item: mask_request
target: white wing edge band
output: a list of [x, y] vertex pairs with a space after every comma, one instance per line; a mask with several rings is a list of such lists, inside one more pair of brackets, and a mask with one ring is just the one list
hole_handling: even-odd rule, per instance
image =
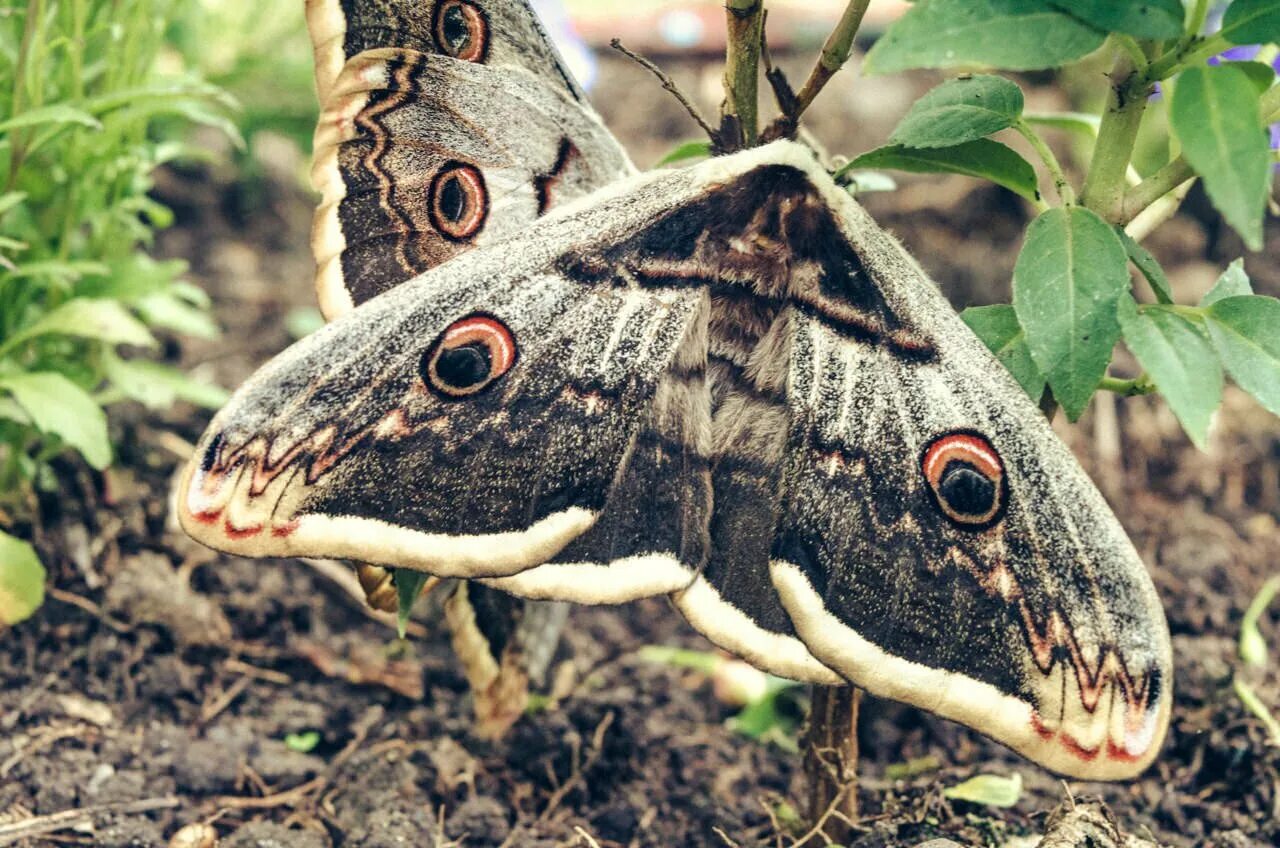
[[[1135, 761], [1101, 758], [1085, 763], [1060, 744], [1044, 739], [1034, 730], [1033, 706], [992, 686], [957, 673], [929, 667], [895, 656], [876, 646], [827, 611], [822, 600], [798, 566], [784, 561], [771, 562], [772, 580], [802, 640], [819, 659], [829, 664], [852, 682], [875, 695], [907, 703], [981, 731], [1033, 761], [1060, 773], [1091, 780], [1116, 780], [1137, 776], [1154, 758], [1160, 746], [1151, 745], [1144, 755]], [[1164, 697], [1163, 713], [1152, 721], [1152, 733], [1166, 722], [1170, 699]]]

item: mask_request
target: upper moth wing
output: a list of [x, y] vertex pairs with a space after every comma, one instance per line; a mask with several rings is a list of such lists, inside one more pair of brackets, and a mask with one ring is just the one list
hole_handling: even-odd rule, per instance
[[[505, 577], [564, 553], [567, 566], [617, 559], [660, 592], [688, 583], [704, 555], [707, 457], [699, 438], [707, 429], [704, 379], [707, 294], [695, 286], [642, 287], [620, 274], [583, 279], [564, 272], [579, 252], [596, 252], [698, 192], [677, 173], [627, 184], [612, 196], [568, 209], [533, 232], [465, 254], [367, 303], [289, 349], [251, 379], [213, 421], [181, 483], [178, 512], [187, 531], [212, 547], [252, 556], [299, 555], [346, 557], [462, 577]], [[654, 584], [648, 566], [664, 558], [674, 576]], [[599, 529], [565, 549], [595, 524]]]
[[306, 15], [314, 49], [317, 87], [321, 102], [327, 101], [331, 89], [347, 61], [367, 49], [402, 48], [450, 57], [459, 61], [522, 69], [562, 90], [575, 101], [585, 104], [587, 99], [550, 42], [536, 16], [524, 0], [307, 0]]
[[589, 105], [524, 0], [309, 0], [307, 16], [315, 49], [317, 88], [323, 110], [317, 129], [312, 179], [322, 197], [311, 238], [318, 265], [317, 288], [322, 310], [330, 320], [374, 296], [466, 250], [516, 232], [553, 207], [635, 172], [622, 149]]
[[593, 112], [575, 102], [563, 91], [517, 69], [491, 67], [403, 49], [369, 50], [350, 60], [334, 84], [316, 133], [313, 181], [322, 195], [311, 240], [318, 265], [317, 286], [323, 311], [331, 318], [466, 250], [514, 234], [556, 206], [633, 173], [624, 153]]
[[978, 729], [1054, 770], [1091, 779], [1132, 776], [1152, 761], [1163, 737], [1171, 705], [1170, 643], [1163, 612], [1143, 564], [1102, 498], [1034, 405], [959, 319], [906, 253], [824, 175], [801, 160], [795, 178], [803, 185], [787, 214], [789, 239], [810, 245], [793, 259], [786, 321], [786, 398], [789, 409], [782, 514], [772, 556], [772, 577], [798, 636], [818, 660], [871, 692], [915, 704]]

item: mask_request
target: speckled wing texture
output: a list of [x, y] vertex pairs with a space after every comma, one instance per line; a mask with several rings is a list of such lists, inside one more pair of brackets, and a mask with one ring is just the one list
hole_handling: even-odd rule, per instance
[[1170, 637], [1150, 578], [1108, 507], [1032, 402], [962, 322], [910, 257], [796, 144], [781, 142], [684, 169], [637, 176], [554, 210], [526, 232], [464, 254], [382, 295], [285, 352], [242, 387], [212, 424], [181, 484], [178, 510], [186, 530], [213, 547], [251, 556], [311, 555], [349, 557], [471, 578], [529, 597], [601, 603], [663, 592], [710, 639], [767, 670], [808, 681], [845, 681], [969, 725], [1055, 771], [1084, 778], [1117, 779], [1135, 775], [1153, 760], [1166, 730], [1171, 700]]
[[523, 0], [309, 0], [308, 19], [315, 48], [317, 89], [323, 107], [315, 138], [312, 180], [321, 195], [312, 236], [321, 309], [329, 319], [469, 249], [514, 234], [554, 207], [635, 171], [565, 68]]

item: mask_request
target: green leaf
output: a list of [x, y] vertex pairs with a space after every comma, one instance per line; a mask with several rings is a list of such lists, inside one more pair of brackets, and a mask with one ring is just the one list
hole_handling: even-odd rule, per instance
[[1123, 246], [1111, 225], [1083, 206], [1048, 210], [1032, 222], [1014, 270], [1014, 304], [1019, 322], [1025, 331], [1032, 356], [1070, 419], [1079, 419], [1104, 374], [1120, 332], [1115, 302], [1129, 287], [1128, 259]]
[[299, 733], [290, 733], [285, 736], [284, 741], [285, 746], [290, 750], [299, 753], [308, 753], [315, 749], [321, 740], [321, 734], [317, 731], [312, 730]]
[[1154, 256], [1132, 237], [1121, 227], [1117, 226], [1116, 230], [1129, 258], [1139, 270], [1150, 285], [1158, 301], [1162, 304], [1173, 304], [1173, 297], [1171, 286], [1161, 266]]
[[7, 133], [15, 129], [47, 124], [75, 124], [95, 129], [101, 129], [102, 125], [93, 115], [67, 104], [60, 103], [26, 111], [0, 123], [0, 133]]
[[0, 625], [14, 625], [30, 617], [43, 603], [46, 572], [33, 547], [29, 543], [0, 531]]
[[135, 306], [149, 325], [166, 328], [181, 334], [208, 339], [212, 339], [218, 337], [218, 328], [211, 317], [200, 307], [195, 306], [171, 292], [164, 292], [157, 294], [149, 295], [138, 300]]
[[1280, 415], [1280, 299], [1255, 295], [1230, 297], [1215, 302], [1206, 310], [1207, 324], [1213, 343], [1228, 372], [1238, 385], [1254, 397], [1273, 414]]
[[158, 344], [147, 328], [118, 302], [104, 299], [76, 298], [49, 312], [30, 325], [21, 329], [4, 341], [0, 351], [9, 351], [19, 344], [42, 335], [55, 334], [94, 339], [111, 344], [128, 344], [141, 347], [153, 347]]
[[861, 155], [836, 173], [837, 179], [855, 168], [890, 169], [921, 173], [954, 173], [989, 180], [1033, 202], [1039, 201], [1037, 177], [1033, 167], [1010, 147], [988, 139], [980, 139], [952, 147], [925, 149], [910, 148], [894, 145], [879, 148]]
[[758, 741], [772, 741], [789, 750], [796, 750], [796, 744], [793, 737], [798, 728], [799, 718], [796, 713], [783, 710], [781, 702], [788, 693], [798, 688], [801, 684], [770, 675], [764, 697], [747, 704], [740, 712], [729, 720], [728, 725], [733, 731]]
[[995, 305], [968, 308], [961, 315], [962, 319], [1015, 378], [1024, 390], [1034, 401], [1039, 402], [1044, 392], [1045, 379], [1031, 357], [1025, 334], [1018, 322], [1014, 308], [1009, 305]]
[[1265, 640], [1258, 627], [1258, 623], [1267, 608], [1280, 590], [1280, 576], [1274, 576], [1267, 580], [1249, 605], [1242, 619], [1239, 641], [1239, 655], [1246, 665], [1256, 668], [1266, 668], [1268, 650]]
[[8, 273], [9, 278], [37, 278], [44, 277], [73, 282], [90, 275], [105, 275], [110, 273], [110, 268], [104, 263], [86, 260], [46, 260], [22, 264]]
[[1024, 104], [1023, 94], [1016, 84], [1002, 77], [990, 75], [978, 75], [944, 82], [918, 99], [890, 136], [890, 143], [906, 147], [925, 148], [948, 147], [982, 138], [1011, 127], [1021, 115]]
[[1093, 113], [1069, 112], [1024, 113], [1023, 118], [1028, 124], [1077, 133], [1096, 140], [1101, 124], [1101, 118]]
[[712, 155], [712, 146], [709, 140], [693, 140], [679, 144], [665, 155], [656, 163], [655, 167], [660, 167], [699, 158], [705, 158]]
[[1243, 73], [1248, 77], [1260, 95], [1265, 93], [1276, 81], [1276, 70], [1270, 65], [1262, 62], [1234, 60], [1230, 63], [1230, 67]]
[[393, 577], [398, 597], [398, 627], [400, 639], [404, 639], [413, 608], [429, 575], [423, 572], [409, 569], [395, 569]]
[[1224, 16], [1220, 34], [1232, 44], [1260, 44], [1280, 42], [1280, 0], [1235, 0], [1228, 8]]
[[1203, 180], [1210, 199], [1253, 251], [1262, 248], [1263, 220], [1271, 173], [1268, 137], [1262, 129], [1258, 92], [1246, 74], [1228, 64], [1212, 67], [1194, 67], [1182, 72], [1174, 91], [1169, 112], [1173, 129], [1183, 147], [1183, 155]]
[[1212, 415], [1221, 402], [1223, 387], [1222, 367], [1210, 342], [1193, 324], [1171, 310], [1158, 307], [1139, 309], [1132, 297], [1125, 295], [1119, 301], [1118, 316], [1126, 344], [1146, 371], [1196, 446], [1203, 450], [1206, 446]]
[[1252, 285], [1241, 258], [1232, 262], [1201, 301], [1200, 306], [1206, 307], [1226, 298], [1249, 295], [1254, 293]]
[[22, 203], [28, 196], [26, 192], [16, 191], [11, 191], [0, 196], [0, 216]]
[[943, 793], [946, 798], [989, 806], [1005, 808], [1015, 806], [1021, 797], [1022, 781], [1020, 773], [1015, 772], [1010, 778], [996, 775], [978, 775], [952, 787], [945, 788]]
[[224, 405], [230, 395], [226, 390], [218, 386], [194, 380], [178, 370], [164, 364], [142, 359], [124, 359], [113, 354], [104, 358], [103, 365], [106, 378], [126, 396], [153, 409], [166, 409], [177, 400], [183, 400], [205, 408], [216, 409]]
[[916, 68], [933, 68], [978, 65], [1015, 70], [1050, 69], [1082, 58], [1100, 47], [1105, 39], [1105, 33], [1067, 14], [1047, 7], [1041, 0], [922, 0], [913, 4], [871, 49], [863, 66], [867, 74], [886, 74]]
[[181, 260], [157, 261], [139, 251], [112, 263], [109, 273], [84, 280], [76, 286], [76, 291], [79, 296], [107, 298], [119, 300], [131, 305], [149, 296], [166, 293], [177, 284], [174, 280], [187, 270], [187, 263]]
[[1183, 32], [1185, 12], [1180, 0], [1050, 0], [1051, 5], [1055, 6], [1079, 19], [1104, 31], [1128, 34], [1140, 39], [1165, 40], [1177, 38]]
[[61, 374], [50, 372], [37, 372], [0, 377], [0, 390], [7, 390], [31, 418], [36, 428], [45, 433], [56, 436], [79, 451], [94, 468], [103, 469], [111, 462], [111, 451], [105, 414], [89, 394]]

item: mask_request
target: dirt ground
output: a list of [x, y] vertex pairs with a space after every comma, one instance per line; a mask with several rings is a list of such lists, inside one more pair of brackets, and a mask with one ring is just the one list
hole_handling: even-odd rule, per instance
[[[169, 486], [209, 416], [187, 408], [157, 417], [138, 408], [117, 418], [121, 463], [103, 478], [68, 463], [62, 497], [45, 497], [38, 543], [57, 589], [33, 620], [0, 637], [0, 845], [6, 824], [74, 809], [103, 808], [21, 845], [162, 846], [182, 824], [210, 822], [227, 848], [255, 846], [788, 846], [786, 801], [797, 807], [797, 756], [780, 745], [749, 740], [725, 726], [734, 711], [718, 702], [705, 675], [644, 661], [637, 651], [647, 644], [709, 649], [664, 600], [573, 610], [565, 641], [580, 681], [559, 707], [526, 715], [501, 743], [473, 736], [466, 683], [450, 651], [438, 607], [426, 604], [407, 644], [363, 610], [337, 572], [318, 564], [231, 559], [205, 550], [176, 532], [169, 517]], [[1067, 799], [1103, 798], [1124, 830], [1172, 845], [1260, 846], [1280, 844], [1280, 752], [1232, 689], [1240, 615], [1280, 558], [1280, 424], [1233, 390], [1207, 453], [1195, 452], [1159, 401], [1105, 399], [1081, 424], [1060, 429], [1103, 488], [1152, 570], [1174, 633], [1176, 705], [1164, 754], [1141, 781], [1116, 785], [1063, 782], [970, 731], [889, 702], [867, 699], [861, 724], [860, 846], [913, 846], [941, 836], [972, 845], [1033, 844], [1051, 812]], [[247, 186], [230, 167], [163, 174], [158, 196], [176, 209], [180, 223], [162, 239], [162, 252], [191, 260], [193, 278], [210, 291], [227, 334], [218, 342], [174, 344], [168, 353], [231, 387], [290, 341], [288, 318], [312, 303], [307, 235], [311, 198], [295, 185], [301, 155], [282, 142], [260, 138], [254, 152], [265, 178]], [[1003, 299], [1027, 209], [1008, 194], [961, 179], [915, 179], [866, 201], [874, 213], [909, 245], [957, 305]], [[609, 60], [596, 100], [642, 166], [694, 131], [691, 122], [637, 68]], [[832, 87], [815, 128], [833, 151], [859, 152], [881, 140], [929, 76]], [[1152, 242], [1183, 296], [1192, 300], [1242, 248], [1196, 200]], [[941, 790], [976, 773], [1018, 774], [1026, 787], [1015, 807], [996, 809], [945, 799]], [[1280, 228], [1272, 227], [1267, 252], [1248, 261], [1260, 291], [1280, 296]], [[1280, 660], [1245, 676], [1266, 705], [1280, 708]], [[680, 85], [709, 102], [715, 71], [677, 64]], [[1280, 613], [1264, 615], [1261, 631], [1275, 649]], [[1056, 104], [1053, 90], [1031, 88], [1037, 109]]]

